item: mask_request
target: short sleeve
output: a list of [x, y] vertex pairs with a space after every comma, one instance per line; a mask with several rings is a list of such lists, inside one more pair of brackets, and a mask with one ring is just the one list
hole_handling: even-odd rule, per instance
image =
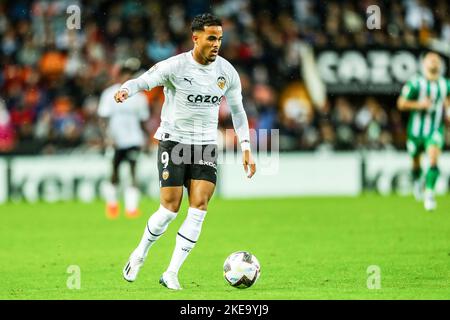
[[409, 100], [414, 100], [418, 99], [419, 95], [419, 85], [417, 80], [409, 80], [403, 87], [401, 92], [401, 96], [406, 99]]

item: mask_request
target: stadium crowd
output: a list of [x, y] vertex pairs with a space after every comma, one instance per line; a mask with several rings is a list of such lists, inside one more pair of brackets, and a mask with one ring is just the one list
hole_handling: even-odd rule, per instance
[[[221, 52], [239, 71], [243, 88], [244, 103], [252, 129], [280, 129], [280, 149], [285, 150], [310, 150], [325, 149], [338, 150], [404, 148], [405, 130], [405, 118], [395, 108], [395, 96], [368, 96], [328, 95], [325, 105], [318, 107], [309, 99], [300, 73], [301, 61], [296, 53], [298, 42], [305, 42], [316, 48], [334, 47], [339, 48], [358, 47], [363, 48], [380, 45], [398, 48], [417, 48], [436, 38], [450, 43], [450, 18], [448, 1], [344, 1], [287, 0], [273, 1], [226, 0], [204, 1], [198, 0], [176, 1], [164, 0], [136, 1], [76, 1], [72, 0], [30, 1], [0, 2], [0, 153], [11, 154], [56, 153], [72, 151], [99, 152], [104, 147], [97, 117], [98, 100], [102, 91], [116, 79], [120, 63], [131, 57], [139, 58], [143, 70], [168, 57], [191, 49], [190, 21], [197, 13], [212, 12], [223, 18], [224, 35]], [[158, 126], [163, 97], [162, 90], [154, 89], [148, 95], [151, 108], [151, 118], [147, 124], [148, 133], [152, 135]], [[377, 4], [385, 14], [380, 31], [372, 32], [366, 28], [366, 7]], [[70, 15], [66, 10], [71, 5], [77, 5], [81, 10], [81, 28], [69, 29], [66, 23]], [[231, 117], [226, 107], [222, 107], [219, 116], [221, 130], [232, 127]], [[289, 106], [286, 97], [291, 92], [299, 93], [302, 102], [296, 107]], [[233, 141], [223, 141], [227, 147], [233, 147]]]

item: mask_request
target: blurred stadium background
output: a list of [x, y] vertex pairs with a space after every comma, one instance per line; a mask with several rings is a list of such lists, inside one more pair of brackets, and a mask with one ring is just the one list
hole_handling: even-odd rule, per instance
[[[387, 193], [399, 187], [404, 194], [408, 192], [407, 172], [408, 164], [405, 152], [405, 127], [407, 114], [402, 114], [395, 108], [395, 102], [403, 83], [419, 69], [420, 55], [427, 49], [438, 50], [445, 60], [446, 72], [450, 53], [450, 31], [449, 6], [446, 1], [325, 1], [299, 0], [263, 1], [202, 1], [198, 0], [180, 1], [60, 1], [9, 1], [0, 3], [0, 52], [2, 64], [0, 75], [0, 154], [8, 163], [0, 161], [0, 173], [11, 181], [0, 181], [0, 201], [20, 196], [13, 193], [21, 187], [13, 186], [17, 170], [24, 172], [21, 166], [15, 167], [16, 156], [55, 156], [70, 155], [71, 159], [105, 153], [105, 147], [98, 124], [97, 107], [101, 92], [116, 79], [120, 64], [132, 57], [140, 60], [142, 70], [146, 70], [156, 62], [191, 48], [189, 25], [193, 15], [207, 11], [223, 17], [224, 37], [221, 53], [239, 70], [243, 86], [244, 103], [251, 127], [257, 130], [279, 129], [279, 149], [284, 152], [309, 152], [303, 164], [316, 163], [313, 154], [328, 153], [326, 161], [334, 161], [333, 154], [337, 152], [354, 153], [348, 159], [358, 159], [357, 172], [349, 174], [355, 184], [347, 190], [353, 194], [372, 188]], [[151, 136], [158, 126], [163, 96], [161, 88], [156, 88], [147, 94], [152, 116], [146, 125]], [[367, 26], [369, 5], [379, 5], [381, 17], [380, 29], [370, 30]], [[70, 14], [66, 9], [71, 5], [79, 6], [81, 14], [81, 28], [69, 29], [66, 24]], [[220, 131], [232, 127], [230, 115], [225, 104], [220, 110]], [[235, 139], [225, 139], [220, 142], [224, 149], [234, 150]], [[439, 190], [445, 193], [448, 183], [448, 176], [444, 170]], [[392, 167], [379, 168], [378, 161], [390, 156]], [[342, 193], [338, 187], [325, 189], [325, 193]], [[346, 181], [327, 177], [328, 183]], [[373, 161], [364, 156], [367, 151], [375, 157]], [[304, 188], [292, 194], [309, 194]], [[450, 141], [449, 130], [446, 137], [446, 149]], [[150, 153], [155, 150], [155, 141], [149, 147]], [[313, 173], [321, 175], [321, 165]], [[295, 160], [293, 164], [286, 171], [296, 168]], [[370, 177], [371, 164], [376, 167]], [[356, 163], [349, 161], [348, 166], [353, 167]]]
[[[402, 84], [420, 69], [420, 57], [427, 50], [436, 50], [444, 58], [445, 74], [449, 75], [450, 39], [450, 6], [447, 1], [404, 0], [400, 1], [233, 0], [65, 1], [0, 1], [0, 212], [0, 256], [4, 290], [0, 298], [175, 298], [158, 290], [149, 295], [148, 289], [157, 288], [157, 279], [175, 239], [169, 235], [155, 250], [155, 269], [149, 268], [148, 280], [131, 289], [119, 279], [120, 271], [150, 212], [157, 206], [158, 182], [155, 158], [156, 144], [152, 139], [139, 164], [139, 183], [144, 196], [141, 219], [110, 223], [103, 217], [103, 204], [99, 199], [103, 184], [110, 176], [110, 162], [98, 123], [97, 109], [100, 93], [117, 79], [119, 66], [129, 58], [138, 58], [143, 72], [159, 61], [191, 48], [190, 21], [197, 13], [212, 12], [223, 18], [224, 35], [221, 52], [238, 70], [242, 80], [244, 103], [251, 128], [259, 132], [276, 128], [279, 139], [275, 145], [280, 151], [257, 158], [258, 174], [250, 181], [245, 181], [240, 162], [218, 166], [220, 176], [216, 194], [221, 198], [247, 198], [240, 200], [217, 200], [212, 202], [208, 225], [182, 279], [189, 290], [177, 297], [194, 299], [229, 298], [233, 299], [364, 298], [448, 298], [450, 284], [448, 275], [449, 219], [444, 215], [425, 217], [422, 205], [396, 195], [410, 195], [411, 188], [409, 159], [405, 147], [407, 114], [400, 113], [395, 106]], [[243, 249], [254, 251], [262, 263], [263, 270], [259, 289], [238, 293], [230, 288], [224, 292], [220, 269], [223, 260], [230, 252]], [[365, 268], [374, 262], [389, 274], [382, 294], [367, 293]], [[91, 289], [79, 295], [64, 290], [66, 265], [78, 263], [84, 272], [83, 288]], [[161, 87], [147, 93], [152, 116], [146, 126], [149, 136], [158, 128], [163, 95]], [[437, 190], [441, 195], [447, 193], [450, 182], [450, 153], [444, 151]], [[69, 5], [79, 6], [81, 14], [81, 28], [67, 29]], [[381, 17], [380, 29], [369, 29], [367, 7], [379, 5]], [[220, 110], [220, 132], [232, 127], [231, 116], [224, 104]], [[235, 139], [225, 135], [219, 142], [222, 149], [233, 155], [236, 150]], [[440, 212], [448, 213], [448, 197], [439, 197]], [[201, 278], [218, 268], [217, 277]], [[445, 151], [450, 145], [450, 130], [447, 130]], [[365, 191], [373, 191], [388, 196], [368, 195]], [[318, 201], [310, 195], [328, 196]], [[268, 227], [273, 231], [268, 239], [265, 235]], [[289, 278], [279, 282], [280, 272]], [[274, 142], [259, 136], [259, 142]]]

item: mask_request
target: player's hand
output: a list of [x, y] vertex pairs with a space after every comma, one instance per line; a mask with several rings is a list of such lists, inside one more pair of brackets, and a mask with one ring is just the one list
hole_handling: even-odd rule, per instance
[[250, 150], [247, 150], [243, 151], [243, 166], [248, 178], [250, 178], [255, 174], [256, 170], [256, 165], [254, 161]]
[[121, 103], [127, 99], [128, 97], [128, 91], [126, 90], [118, 90], [114, 96], [114, 98], [117, 103]]
[[426, 98], [420, 101], [419, 102], [418, 107], [419, 105], [419, 110], [425, 110], [429, 109], [432, 105], [432, 101], [427, 96]]

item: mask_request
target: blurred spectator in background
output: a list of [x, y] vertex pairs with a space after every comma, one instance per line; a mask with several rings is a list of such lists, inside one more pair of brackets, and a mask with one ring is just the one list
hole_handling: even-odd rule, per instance
[[333, 113], [332, 115], [332, 119], [336, 134], [336, 148], [339, 150], [350, 150], [354, 148], [354, 144], [356, 140], [355, 131], [355, 125], [354, 120], [355, 116], [353, 108], [348, 99], [344, 97], [338, 97], [336, 100]]
[[6, 105], [4, 101], [0, 98], [0, 153], [5, 153], [10, 152], [14, 148], [16, 141], [15, 133], [8, 110], [6, 109]]
[[155, 32], [155, 40], [149, 42], [147, 49], [147, 55], [151, 60], [156, 62], [167, 59], [175, 54], [176, 48], [174, 44], [170, 41], [169, 34], [164, 30], [160, 30]]
[[314, 116], [314, 109], [306, 89], [302, 83], [298, 82], [294, 82], [286, 87], [281, 93], [280, 101], [281, 113], [281, 121], [283, 128], [282, 134], [283, 138], [280, 142], [280, 149], [294, 149], [303, 148], [310, 149], [317, 143], [317, 132], [313, 126]]
[[358, 136], [358, 142], [360, 146], [372, 149], [380, 149], [391, 144], [391, 135], [389, 131], [387, 114], [376, 99], [372, 97], [368, 97], [365, 101], [363, 105], [356, 114], [355, 123], [359, 133]]
[[73, 103], [69, 96], [64, 94], [62, 94], [56, 98], [52, 107], [51, 129], [55, 140], [61, 147], [66, 146], [74, 147], [80, 143], [81, 139], [83, 121], [79, 110], [74, 108]]

